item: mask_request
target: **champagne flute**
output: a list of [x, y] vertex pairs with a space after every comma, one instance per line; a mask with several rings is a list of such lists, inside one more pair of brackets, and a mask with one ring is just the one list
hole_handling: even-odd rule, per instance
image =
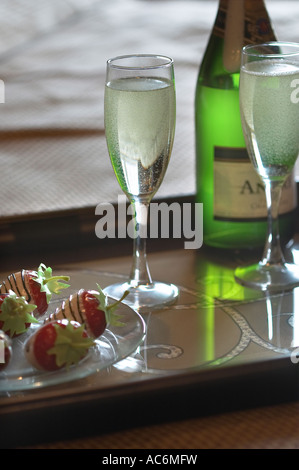
[[264, 44], [247, 46], [243, 48], [240, 78], [240, 106], [242, 125], [248, 153], [254, 167], [264, 183], [267, 207], [268, 221], [268, 232], [262, 260], [258, 263], [248, 267], [238, 267], [235, 272], [235, 279], [242, 285], [266, 291], [281, 291], [291, 289], [299, 284], [299, 268], [295, 264], [286, 262], [280, 245], [278, 214], [281, 191], [283, 185], [292, 171], [299, 153], [299, 43], [272, 42]]
[[174, 285], [152, 280], [147, 262], [146, 249], [147, 224], [149, 204], [161, 184], [168, 165], [172, 149], [175, 129], [176, 107], [173, 60], [164, 56], [145, 54], [118, 56], [107, 61], [105, 95], [105, 130], [107, 145], [113, 168], [120, 186], [128, 198], [133, 208], [134, 230], [132, 237], [134, 241], [133, 260], [130, 276], [126, 282], [114, 284], [105, 288], [105, 293], [115, 299], [121, 299], [125, 291], [129, 292], [123, 301], [141, 311], [150, 311], [172, 303], [178, 298], [178, 288]]

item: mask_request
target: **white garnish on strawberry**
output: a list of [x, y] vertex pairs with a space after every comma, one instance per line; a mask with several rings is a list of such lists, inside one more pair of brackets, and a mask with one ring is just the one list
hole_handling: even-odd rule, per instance
[[59, 294], [61, 290], [69, 287], [69, 285], [61, 281], [68, 281], [70, 276], [53, 276], [52, 272], [52, 268], [48, 267], [41, 263], [37, 271], [25, 270], [15, 273], [9, 275], [5, 281], [3, 281], [0, 287], [0, 293], [6, 293], [10, 290], [14, 291], [17, 295], [25, 298], [28, 303], [36, 304], [36, 309], [34, 313], [41, 315], [46, 312], [49, 303], [53, 294]]
[[62, 305], [56, 309], [55, 313], [51, 314], [46, 321], [47, 322], [54, 320], [66, 318], [66, 319], [73, 320], [85, 325], [87, 331], [89, 335], [95, 338], [100, 337], [109, 325], [116, 326], [122, 326], [121, 318], [116, 312], [117, 309], [122, 300], [127, 296], [128, 292], [125, 292], [121, 299], [111, 304], [109, 304], [107, 295], [104, 293], [99, 284], [97, 284], [98, 291], [81, 289], [76, 293], [71, 295], [67, 300], [63, 301]]

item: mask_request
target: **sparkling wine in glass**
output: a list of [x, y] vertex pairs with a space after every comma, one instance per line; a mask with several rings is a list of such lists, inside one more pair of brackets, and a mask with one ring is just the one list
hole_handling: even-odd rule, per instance
[[129, 279], [125, 282], [111, 285], [105, 288], [105, 293], [114, 299], [121, 299], [125, 291], [130, 291], [124, 302], [142, 311], [152, 310], [174, 302], [178, 295], [178, 288], [174, 285], [152, 280], [148, 266], [146, 254], [146, 242], [148, 211], [150, 202], [162, 183], [169, 161], [172, 149], [175, 129], [176, 107], [173, 60], [167, 57], [146, 54], [122, 56], [108, 60], [106, 72], [105, 101], [105, 130], [107, 145], [113, 168], [120, 186], [132, 205], [133, 209], [135, 229], [134, 236], [133, 262]]
[[264, 182], [268, 217], [268, 232], [262, 260], [255, 265], [237, 268], [235, 274], [236, 280], [245, 286], [256, 288], [266, 291], [280, 291], [287, 290], [299, 285], [299, 268], [295, 264], [286, 262], [281, 249], [279, 233], [278, 212], [282, 186], [291, 173], [299, 153], [299, 105], [298, 101], [299, 91], [299, 44], [293, 43], [272, 42], [255, 46], [247, 46], [243, 49], [240, 79], [240, 106], [242, 125], [247, 148], [251, 160], [257, 172]]

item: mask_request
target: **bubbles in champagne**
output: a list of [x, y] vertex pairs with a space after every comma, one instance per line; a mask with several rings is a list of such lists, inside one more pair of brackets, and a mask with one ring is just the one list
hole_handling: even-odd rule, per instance
[[173, 83], [168, 80], [157, 78], [127, 78], [113, 81], [106, 86], [105, 97], [105, 120], [106, 138], [111, 159], [119, 182], [123, 190], [132, 195], [149, 194], [157, 190], [162, 180], [168, 164], [173, 144], [175, 121], [175, 95]]
[[251, 155], [258, 170], [261, 175], [276, 178], [282, 177], [291, 171], [298, 156], [299, 150], [299, 107], [291, 101], [291, 83], [294, 78], [299, 78], [299, 69], [296, 65], [271, 60], [247, 63], [242, 69], [241, 74], [240, 96], [242, 120], [247, 140], [251, 149]]

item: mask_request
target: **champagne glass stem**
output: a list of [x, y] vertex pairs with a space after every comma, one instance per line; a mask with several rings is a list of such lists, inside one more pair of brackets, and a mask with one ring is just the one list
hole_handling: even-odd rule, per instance
[[149, 203], [146, 203], [138, 201], [133, 201], [132, 204], [134, 212], [134, 233], [133, 256], [133, 261], [131, 269], [130, 281], [131, 287], [136, 287], [139, 285], [150, 285], [152, 281], [147, 261], [146, 244], [147, 230], [147, 226]]
[[279, 219], [278, 214], [283, 182], [279, 181], [274, 181], [266, 180], [265, 185], [265, 190], [267, 207], [268, 221], [268, 232], [265, 246], [264, 248], [263, 259], [261, 263], [263, 265], [268, 265], [278, 264], [283, 265], [285, 262], [283, 254], [281, 249], [279, 229]]

